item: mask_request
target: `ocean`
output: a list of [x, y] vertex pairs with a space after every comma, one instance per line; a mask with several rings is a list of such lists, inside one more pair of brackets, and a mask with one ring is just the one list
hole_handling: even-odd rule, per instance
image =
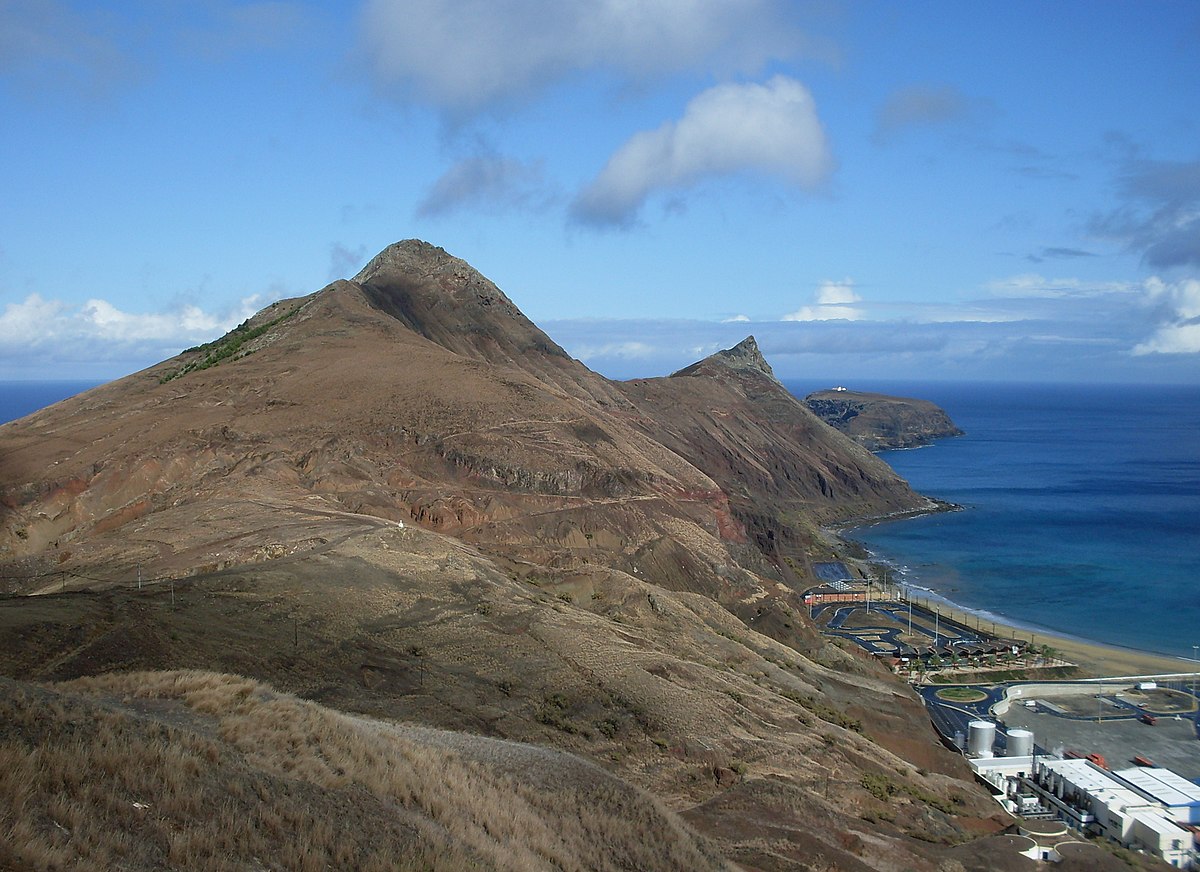
[[[921, 493], [962, 505], [964, 510], [859, 528], [848, 534], [898, 569], [907, 584], [930, 591], [966, 609], [1029, 627], [1098, 642], [1191, 658], [1200, 642], [1200, 386], [1091, 386], [880, 382], [850, 387], [930, 400], [940, 405], [967, 434], [920, 449], [880, 454]], [[0, 382], [0, 422], [14, 419], [96, 385], [94, 381], [14, 382]], [[795, 381], [787, 385], [798, 397], [828, 385]]]
[[22, 417], [61, 400], [75, 395], [102, 383], [94, 380], [58, 380], [30, 381], [0, 381], [0, 424]]
[[[854, 388], [933, 400], [967, 433], [920, 449], [884, 452], [880, 455], [921, 493], [964, 506], [961, 511], [858, 528], [846, 534], [864, 544], [876, 557], [897, 567], [908, 584], [931, 591], [964, 608], [1037, 629], [1108, 644], [1190, 658], [1200, 641], [1200, 386], [1086, 386], [939, 383], [879, 383]], [[801, 397], [811, 386], [788, 385]]]

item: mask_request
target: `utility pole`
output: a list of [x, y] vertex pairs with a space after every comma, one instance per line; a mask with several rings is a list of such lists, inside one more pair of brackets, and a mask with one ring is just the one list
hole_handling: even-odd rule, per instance
[[[1197, 718], [1200, 718], [1200, 705], [1197, 705], [1196, 700], [1196, 689], [1197, 669], [1195, 666], [1192, 676], [1192, 693], [1194, 700], [1194, 707], [1198, 712]], [[1199, 662], [1200, 662], [1200, 657], [1198, 657], [1198, 652], [1200, 652], [1200, 645], [1193, 645], [1193, 660]]]

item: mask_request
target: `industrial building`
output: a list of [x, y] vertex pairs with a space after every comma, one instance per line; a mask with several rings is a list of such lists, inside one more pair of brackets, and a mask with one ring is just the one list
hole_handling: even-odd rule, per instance
[[1165, 807], [1173, 820], [1185, 824], [1200, 824], [1200, 786], [1167, 769], [1152, 767], [1136, 767], [1113, 772], [1113, 777], [1122, 783], [1148, 798], [1158, 801]]
[[[1022, 752], [995, 758], [993, 749], [995, 725], [984, 720], [970, 723], [966, 750], [967, 760], [979, 778], [991, 788], [999, 801], [1009, 812], [1029, 820], [1056, 818], [1080, 833], [1112, 839], [1123, 846], [1153, 854], [1176, 868], [1191, 869], [1196, 858], [1193, 833], [1180, 823], [1193, 823], [1200, 814], [1200, 788], [1168, 770], [1141, 767], [1112, 774], [1088, 759], [1061, 759], [1033, 755], [1033, 735], [1021, 729], [1008, 732], [1009, 752]], [[1053, 851], [1046, 850], [1041, 859], [1053, 859]]]

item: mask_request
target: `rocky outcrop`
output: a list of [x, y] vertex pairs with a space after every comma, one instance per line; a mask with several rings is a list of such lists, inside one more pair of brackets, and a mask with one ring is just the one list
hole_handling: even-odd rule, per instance
[[731, 349], [718, 352], [665, 378], [632, 380], [620, 386], [642, 415], [634, 423], [712, 477], [729, 497], [731, 507], [766, 556], [781, 567], [791, 558], [803, 563], [805, 551], [812, 544], [798, 518], [817, 524], [917, 508], [924, 501], [882, 461], [827, 427], [776, 379], [752, 336]]
[[730, 371], [753, 372], [777, 382], [774, 372], [760, 350], [755, 338], [751, 335], [730, 349], [721, 350], [672, 374], [672, 377], [689, 377], [705, 375], [719, 376], [724, 372]]
[[930, 401], [839, 389], [813, 392], [805, 398], [805, 404], [826, 423], [849, 436], [870, 451], [919, 447], [929, 444], [936, 439], [961, 435], [963, 431], [957, 427], [946, 412]]

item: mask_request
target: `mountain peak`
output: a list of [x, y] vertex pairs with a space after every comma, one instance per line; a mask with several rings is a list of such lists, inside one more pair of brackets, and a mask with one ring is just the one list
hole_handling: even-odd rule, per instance
[[762, 354], [754, 336], [750, 335], [732, 348], [719, 351], [700, 361], [673, 373], [672, 377], [701, 375], [712, 372], [715, 366], [743, 371], [754, 371], [773, 380], [778, 381], [771, 367]]
[[585, 396], [608, 405], [623, 406], [628, 402], [602, 378], [574, 360], [527, 317], [496, 285], [465, 261], [437, 246], [415, 238], [393, 243], [371, 259], [353, 280], [369, 304], [429, 340], [453, 352], [473, 359], [515, 367], [576, 397]]
[[750, 334], [741, 342], [732, 348], [717, 352], [714, 356], [735, 367], [755, 369], [775, 379], [774, 372], [762, 354], [754, 336]]
[[[491, 285], [492, 297], [502, 297], [511, 307], [511, 302], [493, 285], [465, 261], [450, 254], [442, 248], [422, 240], [413, 238], [399, 241], [388, 246], [374, 256], [351, 280], [360, 284], [365, 284], [380, 276], [400, 274], [411, 280], [420, 278], [427, 279], [438, 277], [446, 287], [452, 284]], [[446, 279], [459, 281], [447, 283]]]

